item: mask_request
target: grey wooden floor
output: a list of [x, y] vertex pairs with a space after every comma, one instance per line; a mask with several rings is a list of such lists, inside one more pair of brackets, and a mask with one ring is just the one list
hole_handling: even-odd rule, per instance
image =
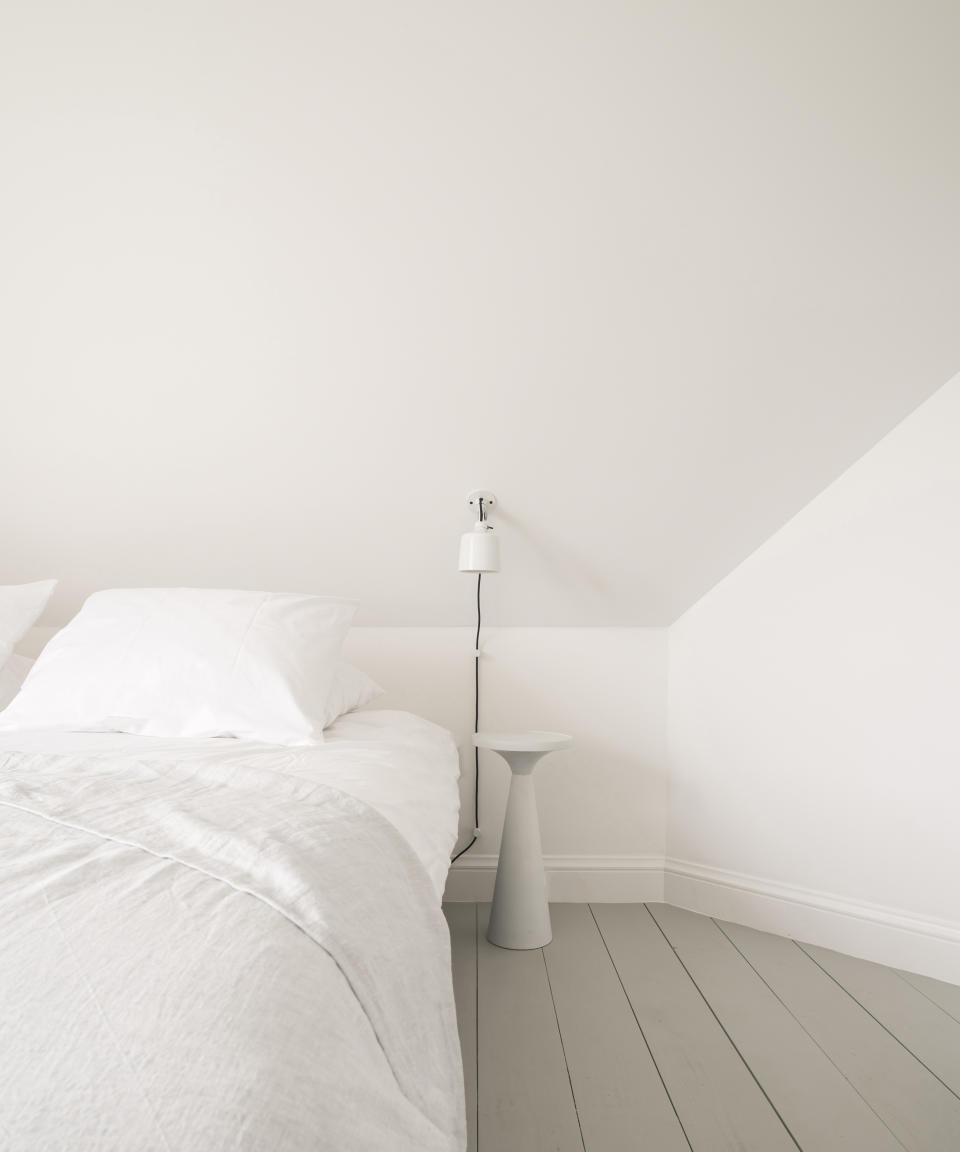
[[640, 1148], [654, 1152], [734, 1150], [764, 1152], [883, 1152], [893, 1149], [960, 1151], [960, 988], [662, 905], [552, 905], [554, 940], [543, 950], [510, 953], [485, 941], [488, 905], [452, 904], [444, 907], [451, 930], [454, 978], [465, 1070], [470, 1149], [486, 1152], [615, 1152]]

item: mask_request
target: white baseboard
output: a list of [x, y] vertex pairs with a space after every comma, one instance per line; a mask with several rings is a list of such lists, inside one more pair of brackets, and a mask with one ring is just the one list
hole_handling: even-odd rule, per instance
[[782, 884], [747, 875], [675, 859], [666, 860], [664, 872], [664, 899], [669, 904], [803, 941], [890, 966], [904, 969], [960, 984], [960, 924], [918, 917], [899, 909], [859, 902], [820, 891]]
[[[923, 974], [960, 984], [960, 924], [913, 916], [902, 910], [859, 902], [830, 894], [676, 859], [647, 856], [549, 856], [545, 858], [549, 898], [556, 902], [665, 902], [700, 913], [829, 948], [872, 961]], [[496, 855], [466, 855], [451, 868], [444, 897], [449, 902], [488, 901], [492, 898], [497, 860]]]
[[[655, 856], [548, 856], [544, 859], [549, 899], [555, 902], [585, 903], [638, 902], [661, 902], [663, 898], [663, 859]], [[497, 863], [497, 855], [465, 855], [451, 867], [443, 899], [449, 902], [489, 901], [492, 897]]]

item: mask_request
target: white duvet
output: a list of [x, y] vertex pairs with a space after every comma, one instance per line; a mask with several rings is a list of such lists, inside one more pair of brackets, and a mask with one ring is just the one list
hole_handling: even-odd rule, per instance
[[7, 1152], [215, 1152], [222, 1149], [274, 1152], [453, 1150], [465, 1146], [461, 1071], [449, 963], [449, 941], [438, 898], [456, 828], [456, 752], [447, 734], [413, 716], [371, 712], [343, 718], [319, 749], [279, 749], [231, 741], [156, 742], [134, 737], [9, 734], [0, 743], [0, 1028], [0, 1146]]

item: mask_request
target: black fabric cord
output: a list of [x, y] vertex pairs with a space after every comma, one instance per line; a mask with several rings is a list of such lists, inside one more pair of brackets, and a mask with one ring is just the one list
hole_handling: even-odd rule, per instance
[[[481, 624], [481, 583], [482, 573], [477, 573], [476, 625], [474, 658], [475, 686], [474, 735], [479, 731], [479, 643]], [[474, 811], [474, 828], [479, 827], [479, 749], [475, 746]], [[475, 834], [466, 846], [452, 857], [451, 862], [457, 860], [471, 848], [478, 840]], [[484, 518], [481, 498], [480, 503], [480, 512], [481, 520]]]

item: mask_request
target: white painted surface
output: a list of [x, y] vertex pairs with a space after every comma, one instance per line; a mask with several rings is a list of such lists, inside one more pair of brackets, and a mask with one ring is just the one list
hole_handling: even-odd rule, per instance
[[[911, 971], [960, 985], [960, 927], [888, 906], [869, 904], [840, 896], [672, 858], [653, 856], [551, 856], [544, 859], [549, 901], [556, 903], [667, 903], [803, 941], [816, 941], [826, 947], [888, 965], [899, 964]], [[498, 857], [489, 854], [469, 855], [459, 860], [449, 873], [444, 898], [448, 902], [490, 901], [493, 891]]]
[[80, 0], [72, 4], [5, 3], [0, 9], [0, 282], [2, 417], [0, 500], [0, 583], [60, 575], [53, 619], [61, 623], [94, 588], [140, 585], [242, 587], [357, 595], [365, 624], [468, 624], [472, 608], [456, 566], [457, 539], [470, 523], [463, 494], [480, 483], [495, 488], [504, 572], [489, 581], [489, 618], [501, 625], [667, 624], [955, 370], [960, 288], [960, 145], [956, 131], [960, 6], [932, 3], [741, 5], [515, 0], [466, 5], [430, 0], [359, 0], [353, 3]]
[[[618, 856], [606, 854], [594, 855], [580, 854], [569, 856], [550, 853], [543, 858], [549, 899], [553, 903], [631, 903], [664, 900], [664, 861], [661, 855]], [[444, 897], [446, 902], [489, 902], [492, 898], [498, 859], [497, 855], [477, 853], [472, 850], [453, 865], [448, 876]]]
[[864, 902], [831, 892], [826, 892], [670, 858], [666, 859], [663, 872], [663, 899], [669, 904], [758, 928], [801, 941], [813, 942], [846, 953], [885, 964], [901, 966], [943, 980], [960, 983], [960, 924], [917, 915], [901, 908]]
[[[623, 857], [647, 854], [663, 858], [666, 779], [666, 631], [657, 629], [486, 629], [481, 639], [481, 729], [539, 728], [571, 734], [574, 747], [552, 753], [536, 777], [543, 851], [549, 856]], [[408, 709], [453, 730], [461, 751], [461, 829], [464, 837], [472, 827], [473, 753], [473, 631], [468, 628], [353, 628], [346, 642], [345, 655], [388, 689], [374, 707]], [[510, 776], [509, 768], [495, 752], [481, 751], [481, 835], [478, 843], [456, 866], [497, 852]]]
[[532, 752], [543, 753], [567, 748], [572, 745], [572, 738], [563, 733], [533, 730], [508, 732], [484, 730], [474, 735], [473, 742], [476, 747], [501, 752]]
[[[950, 945], [952, 975], [941, 967], [938, 974], [960, 983], [960, 838], [956, 831], [960, 802], [960, 730], [956, 724], [960, 688], [960, 450], [960, 381], [959, 377], [946, 385], [697, 604], [670, 631], [669, 723], [671, 748], [668, 855], [709, 873], [683, 882], [698, 897], [689, 906], [719, 913], [709, 872], [761, 879], [760, 888], [800, 904], [833, 899], [843, 908], [878, 909], [881, 922], [941, 938]], [[739, 897], [740, 918], [770, 924], [760, 891], [752, 901]], [[771, 929], [801, 935], [809, 918], [794, 911]], [[884, 959], [861, 933], [861, 953]], [[899, 967], [913, 967], [901, 938]], [[859, 951], [855, 932], [844, 950]]]

